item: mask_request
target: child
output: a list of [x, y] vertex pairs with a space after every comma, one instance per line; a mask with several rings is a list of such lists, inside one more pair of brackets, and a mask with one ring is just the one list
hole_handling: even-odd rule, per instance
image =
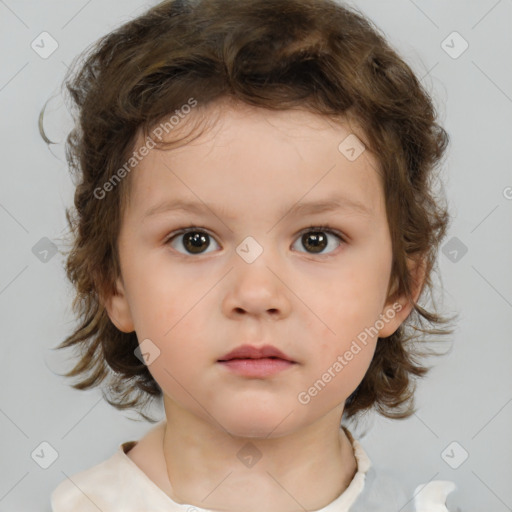
[[81, 358], [67, 376], [83, 376], [73, 387], [85, 390], [106, 380], [107, 401], [119, 409], [133, 408], [149, 421], [142, 408], [153, 398], [162, 398], [166, 417], [140, 440], [122, 443], [111, 458], [60, 483], [51, 495], [53, 512], [161, 511], [294, 512], [446, 511], [445, 498], [456, 485], [439, 480], [408, 490], [385, 472], [377, 470], [346, 425], [372, 409], [389, 418], [405, 418], [413, 414], [413, 380], [429, 370], [417, 362], [421, 352], [407, 326], [426, 334], [450, 334], [451, 329], [421, 328], [423, 318], [439, 326], [449, 320], [418, 305], [419, 297], [429, 288], [438, 248], [447, 230], [448, 214], [432, 192], [432, 175], [447, 146], [448, 134], [437, 124], [434, 106], [412, 71], [364, 16], [331, 0], [167, 0], [108, 35], [95, 46], [68, 87], [79, 114], [77, 126], [68, 139], [68, 162], [78, 174], [74, 212], [66, 212], [75, 239], [65, 267], [77, 293], [74, 303], [81, 325], [57, 348], [82, 347]]

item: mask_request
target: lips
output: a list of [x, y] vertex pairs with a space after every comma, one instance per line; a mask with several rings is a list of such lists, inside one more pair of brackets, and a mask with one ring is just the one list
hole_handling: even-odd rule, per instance
[[268, 345], [260, 347], [255, 347], [251, 345], [243, 345], [226, 354], [217, 363], [232, 375], [246, 379], [270, 379], [296, 366], [296, 362], [274, 346]]
[[293, 359], [272, 345], [265, 345], [261, 347], [255, 347], [251, 345], [242, 345], [223, 356], [217, 361], [223, 362], [235, 359], [257, 359], [270, 358], [281, 359], [286, 361], [295, 362]]

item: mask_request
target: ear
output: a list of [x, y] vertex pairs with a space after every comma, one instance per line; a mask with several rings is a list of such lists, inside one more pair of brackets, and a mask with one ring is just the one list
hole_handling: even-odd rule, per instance
[[112, 322], [120, 331], [127, 333], [133, 332], [135, 330], [130, 309], [125, 290], [123, 281], [120, 276], [116, 281], [116, 292], [102, 301], [109, 317]]
[[[388, 292], [388, 298], [382, 312], [384, 327], [379, 330], [378, 338], [385, 338], [393, 334], [405, 320], [413, 309], [413, 302], [408, 300], [405, 294], [397, 296], [395, 292], [397, 287], [395, 282], [392, 290]], [[426, 276], [426, 263], [423, 258], [407, 259], [407, 264], [412, 281], [412, 295], [414, 302], [416, 302], [423, 288]]]

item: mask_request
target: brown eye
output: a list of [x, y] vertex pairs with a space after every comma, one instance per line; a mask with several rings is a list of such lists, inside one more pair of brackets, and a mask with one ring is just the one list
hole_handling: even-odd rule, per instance
[[197, 232], [189, 232], [183, 235], [182, 235], [184, 247], [191, 253], [200, 253], [207, 249], [210, 244], [209, 239], [209, 235], [203, 233]]
[[179, 250], [179, 246], [183, 246], [185, 253], [192, 254], [200, 254], [204, 253], [211, 243], [212, 237], [206, 232], [196, 229], [190, 229], [192, 230], [178, 232], [168, 239], [165, 243], [170, 245], [179, 252], [184, 252]]
[[[342, 237], [333, 230], [326, 227], [311, 227], [301, 233], [300, 239], [300, 243], [306, 250], [310, 254], [320, 254], [318, 255], [329, 254], [332, 252], [344, 241]], [[333, 248], [330, 251], [324, 252], [327, 247]], [[336, 240], [334, 242], [330, 241], [332, 237]]]
[[324, 233], [320, 232], [310, 232], [302, 235], [302, 242], [303, 246], [312, 252], [318, 253], [323, 251], [327, 245], [327, 238]]

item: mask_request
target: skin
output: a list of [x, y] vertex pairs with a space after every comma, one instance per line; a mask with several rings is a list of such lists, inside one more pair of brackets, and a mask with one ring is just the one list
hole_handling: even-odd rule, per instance
[[[337, 148], [353, 129], [303, 110], [273, 112], [237, 103], [215, 109], [217, 123], [195, 141], [169, 151], [152, 150], [133, 170], [129, 204], [124, 213], [119, 239], [121, 274], [117, 282], [117, 293], [105, 302], [110, 318], [122, 332], [137, 332], [139, 343], [148, 338], [161, 352], [148, 368], [163, 390], [166, 422], [151, 434], [152, 441], [140, 443], [129, 454], [174, 501], [216, 510], [281, 512], [320, 509], [342, 494], [358, 469], [350, 443], [340, 426], [344, 403], [364, 377], [374, 353], [377, 337], [370, 337], [348, 364], [307, 404], [300, 403], [297, 395], [311, 387], [363, 331], [385, 315], [388, 320], [378, 334], [382, 339], [392, 334], [406, 318], [413, 305], [402, 296], [388, 301], [392, 248], [377, 160], [368, 150], [351, 162]], [[274, 345], [297, 361], [292, 367], [269, 378], [250, 378], [232, 374], [216, 360], [243, 343]], [[295, 203], [321, 200], [332, 195], [347, 196], [368, 206], [368, 216], [346, 209], [313, 214], [284, 215]], [[204, 213], [166, 212], [143, 218], [146, 210], [164, 200], [188, 199], [211, 206]], [[344, 236], [343, 240], [322, 229], [327, 245], [319, 255], [302, 242], [302, 229], [327, 224]], [[177, 230], [194, 225], [206, 238], [202, 253], [192, 254], [183, 234], [170, 238]], [[244, 261], [235, 250], [250, 235], [264, 250], [251, 264]], [[253, 467], [244, 466], [236, 453], [249, 442], [262, 456]], [[417, 299], [422, 281], [417, 274]]]

